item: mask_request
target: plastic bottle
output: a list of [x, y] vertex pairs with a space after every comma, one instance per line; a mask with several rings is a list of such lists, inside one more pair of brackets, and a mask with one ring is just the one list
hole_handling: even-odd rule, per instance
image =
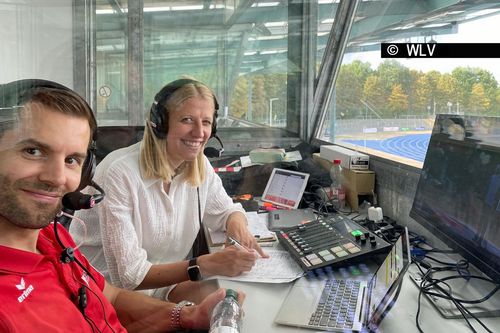
[[330, 178], [332, 182], [330, 188], [332, 195], [332, 202], [335, 209], [343, 209], [345, 206], [345, 191], [342, 184], [342, 174], [341, 159], [334, 159], [330, 171]]
[[212, 316], [210, 322], [210, 328], [209, 333], [239, 333], [241, 326], [241, 310], [238, 302], [237, 301], [238, 293], [231, 289], [226, 289], [226, 297], [216, 305], [212, 313]]

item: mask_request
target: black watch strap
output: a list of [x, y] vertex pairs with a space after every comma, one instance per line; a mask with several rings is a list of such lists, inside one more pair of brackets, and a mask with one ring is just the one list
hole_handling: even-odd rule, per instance
[[200, 269], [197, 263], [197, 258], [195, 257], [191, 259], [190, 258], [187, 270], [188, 275], [190, 280], [193, 281], [198, 281], [202, 280], [202, 277]]

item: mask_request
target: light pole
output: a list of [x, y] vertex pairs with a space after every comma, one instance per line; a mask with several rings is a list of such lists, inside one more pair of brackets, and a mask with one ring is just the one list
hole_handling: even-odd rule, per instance
[[449, 114], [451, 114], [451, 111], [452, 103], [448, 101], [447, 103], [448, 109]]
[[273, 106], [272, 102], [280, 99], [278, 98], [270, 98], [269, 101], [269, 126], [272, 126]]

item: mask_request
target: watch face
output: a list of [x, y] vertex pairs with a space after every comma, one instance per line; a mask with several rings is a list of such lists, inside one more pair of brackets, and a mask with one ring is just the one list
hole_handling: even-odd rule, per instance
[[201, 275], [198, 264], [193, 266], [189, 266], [187, 272], [188, 270], [189, 279], [192, 281], [197, 281], [201, 280]]

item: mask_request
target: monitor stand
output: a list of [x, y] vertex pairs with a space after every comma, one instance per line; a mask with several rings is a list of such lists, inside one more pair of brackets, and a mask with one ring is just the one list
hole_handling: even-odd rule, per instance
[[[470, 280], [462, 279], [456, 279], [448, 280], [447, 282], [453, 292], [452, 295], [459, 299], [470, 300], [476, 300], [481, 299], [494, 289], [496, 285], [483, 280], [471, 278]], [[500, 316], [500, 292], [497, 291], [491, 298], [481, 303], [475, 304], [464, 304], [465, 308], [477, 317], [493, 317]], [[431, 304], [438, 310], [442, 317], [450, 319], [459, 318], [463, 317], [461, 313], [456, 307], [452, 301], [430, 295], [426, 295]], [[422, 274], [416, 265], [412, 264], [408, 270], [408, 274], [419, 288], [422, 280]], [[459, 274], [455, 271], [446, 271], [433, 274], [433, 278], [437, 279]], [[439, 255], [434, 253], [431, 255], [446, 262], [456, 262], [456, 258], [452, 259], [442, 254]], [[470, 264], [469, 271], [471, 275], [478, 275], [486, 278], [488, 277]], [[432, 263], [435, 268], [438, 264], [432, 261], [428, 261]]]

